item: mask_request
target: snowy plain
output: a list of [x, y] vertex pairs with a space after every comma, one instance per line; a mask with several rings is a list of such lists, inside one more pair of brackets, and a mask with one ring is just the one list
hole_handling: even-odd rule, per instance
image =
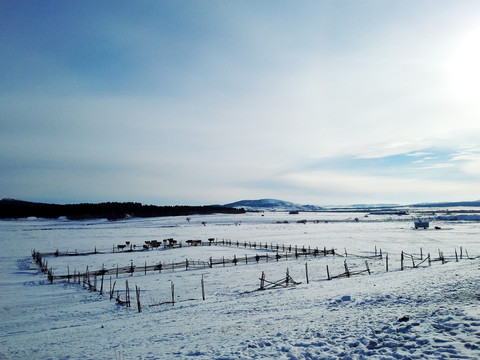
[[[427, 230], [414, 230], [412, 216], [376, 215], [365, 213], [329, 212], [290, 214], [283, 212], [248, 213], [240, 215], [214, 215], [164, 218], [132, 219], [112, 222], [105, 220], [80, 221], [32, 219], [0, 221], [0, 359], [479, 359], [480, 352], [480, 223], [476, 217], [455, 216], [454, 208], [450, 217], [430, 215], [431, 225]], [[30, 256], [33, 249], [42, 252], [90, 252], [95, 249], [105, 254], [47, 258], [55, 274], [105, 268], [135, 264], [139, 270], [131, 276], [126, 274], [113, 278], [119, 290], [125, 290], [125, 279], [129, 282], [133, 300], [131, 308], [119, 306], [107, 293], [90, 292], [80, 285], [57, 279], [51, 285]], [[333, 249], [346, 256], [314, 256], [273, 260], [276, 251], [268, 250], [271, 261], [231, 264], [195, 269], [142, 273], [141, 266], [190, 260], [208, 261], [210, 257], [228, 259], [266, 253], [267, 251], [233, 246], [185, 246], [186, 239], [227, 239], [233, 242], [262, 243]], [[141, 247], [147, 240], [173, 238], [185, 245], [181, 248], [119, 253], [112, 254], [112, 248], [127, 241]], [[435, 261], [411, 269], [409, 257], [404, 263], [410, 267], [400, 270], [400, 252], [437, 259], [441, 250], [448, 262]], [[285, 278], [287, 267], [291, 277], [300, 284], [257, 292], [262, 271], [269, 282]], [[364, 270], [368, 261], [371, 274], [364, 273], [347, 278], [327, 280], [326, 265], [332, 275], [343, 274], [345, 259], [351, 271]], [[141, 288], [142, 313], [138, 313], [135, 301], [135, 285]], [[175, 285], [175, 304], [161, 304], [171, 300], [171, 282]], [[382, 258], [364, 258], [375, 254], [375, 249], [383, 254]], [[205, 301], [201, 293], [202, 275], [205, 283]], [[389, 272], [385, 271], [387, 253], [389, 257]]]

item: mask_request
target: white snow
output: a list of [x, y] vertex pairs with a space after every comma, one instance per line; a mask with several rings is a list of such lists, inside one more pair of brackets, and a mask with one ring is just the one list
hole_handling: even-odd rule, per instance
[[[0, 359], [303, 359], [480, 359], [480, 284], [479, 279], [480, 223], [473, 221], [433, 221], [429, 230], [414, 230], [411, 217], [380, 215], [366, 217], [364, 213], [301, 213], [297, 215], [277, 212], [234, 215], [191, 216], [188, 223], [185, 217], [141, 219], [111, 222], [105, 220], [77, 221], [32, 219], [0, 222], [0, 330]], [[347, 251], [348, 257], [335, 256], [301, 257], [258, 263], [240, 261], [245, 255], [266, 254], [265, 250], [231, 246], [210, 246], [111, 254], [113, 247], [128, 241], [141, 247], [145, 240], [173, 238], [184, 243], [189, 239], [229, 239], [234, 243], [250, 242], [335, 249], [342, 254]], [[95, 249], [106, 253], [86, 256], [50, 256], [46, 258], [56, 274], [85, 270], [88, 264], [90, 271], [134, 264], [137, 271], [132, 275], [113, 276], [112, 281], [122, 293], [128, 280], [132, 298], [132, 308], [121, 307], [108, 297], [109, 277], [105, 279], [106, 294], [91, 292], [78, 285], [59, 280], [49, 285], [46, 275], [40, 272], [30, 256], [32, 249], [42, 252], [91, 252]], [[141, 266], [190, 260], [232, 259], [234, 255], [239, 258], [238, 264], [216, 265], [209, 268], [144, 273]], [[423, 263], [416, 269], [411, 268], [411, 257], [406, 256], [404, 264], [410, 267], [400, 272], [400, 252], [438, 259], [440, 249], [448, 262]], [[287, 267], [290, 275], [299, 285], [262, 291], [258, 291], [262, 270], [268, 282], [285, 279]], [[327, 281], [326, 265], [332, 275], [343, 274], [345, 259], [351, 271], [365, 270], [367, 260], [372, 273]], [[135, 285], [141, 288], [142, 313], [136, 311]], [[175, 285], [175, 305], [159, 303], [171, 301], [171, 282]], [[206, 301], [202, 301], [201, 286], [202, 274], [205, 282]], [[383, 253], [383, 259], [363, 257], [375, 255], [375, 248]], [[310, 283], [306, 282], [306, 262]], [[390, 271], [386, 272], [387, 253]], [[306, 219], [305, 225], [296, 221]]]

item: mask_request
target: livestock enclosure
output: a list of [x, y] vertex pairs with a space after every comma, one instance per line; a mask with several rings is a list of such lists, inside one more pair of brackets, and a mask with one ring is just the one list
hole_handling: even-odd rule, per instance
[[[9, 257], [4, 257], [3, 297], [8, 300], [1, 309], [4, 322], [3, 348], [19, 357], [67, 357], [70, 352], [85, 358], [144, 358], [249, 358], [274, 356], [278, 358], [321, 358], [326, 354], [332, 358], [368, 356], [434, 358], [434, 354], [451, 354], [468, 359], [479, 358], [477, 337], [480, 332], [478, 276], [480, 247], [478, 222], [429, 219], [432, 225], [429, 229], [415, 230], [410, 217], [343, 213], [250, 213], [239, 215], [217, 215], [147, 219], [79, 221], [33, 219], [1, 222], [2, 245]], [[43, 334], [52, 340], [46, 348], [33, 334]], [[97, 342], [98, 338], [110, 339], [108, 344]]]

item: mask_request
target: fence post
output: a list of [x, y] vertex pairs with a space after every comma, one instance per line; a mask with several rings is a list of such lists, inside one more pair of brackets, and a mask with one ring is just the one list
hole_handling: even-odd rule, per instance
[[101, 286], [100, 289], [100, 295], [103, 295], [103, 290], [104, 278], [104, 274], [102, 270]]
[[458, 262], [458, 256], [456, 248], [455, 249], [455, 254], [456, 262]]
[[388, 252], [386, 255], [386, 272], [390, 271], [389, 270], [388, 265]]
[[141, 309], [140, 296], [140, 289], [137, 285], [136, 288], [136, 292], [137, 302], [138, 312], [141, 313]]
[[401, 255], [401, 270], [402, 272], [404, 268], [403, 264], [404, 260], [404, 254], [402, 250]]
[[171, 289], [172, 301], [172, 305], [176, 304], [175, 303], [174, 290], [174, 284], [172, 280], [171, 283]]
[[327, 275], [328, 280], [331, 280], [330, 273], [329, 274], [329, 269], [328, 265], [326, 265]]
[[428, 265], [431, 266], [431, 262], [430, 253], [428, 253]]
[[305, 265], [306, 277], [306, 281], [308, 285], [309, 283], [308, 268], [308, 264], [306, 261]]
[[130, 298], [129, 291], [128, 280], [126, 280], [126, 306], [129, 307], [130, 307]]
[[264, 285], [265, 275], [263, 271], [262, 270], [262, 274], [260, 280], [260, 290], [264, 290]]
[[344, 265], [346, 272], [347, 277], [350, 277], [350, 273], [348, 268], [346, 260], [344, 261]]
[[371, 274], [369, 267], [368, 262], [369, 261], [365, 260], [366, 268], [369, 275]]
[[204, 276], [202, 273], [201, 283], [202, 295], [202, 299], [205, 300], [205, 296], [204, 281]]

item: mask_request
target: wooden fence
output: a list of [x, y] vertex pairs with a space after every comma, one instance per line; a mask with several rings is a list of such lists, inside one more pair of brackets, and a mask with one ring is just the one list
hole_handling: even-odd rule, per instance
[[[386, 271], [389, 272], [389, 254], [383, 255], [381, 249], [368, 255], [359, 255], [345, 252], [341, 255], [333, 249], [329, 250], [325, 248], [322, 250], [296, 246], [260, 245], [253, 243], [252, 248], [278, 251], [273, 253], [266, 253], [240, 257], [227, 258], [223, 257], [215, 259], [210, 257], [208, 261], [199, 261], [187, 260], [179, 262], [164, 263], [136, 265], [132, 262], [129, 266], [118, 267], [107, 269], [102, 266], [101, 270], [90, 271], [88, 265], [83, 273], [75, 270], [71, 273], [67, 266], [67, 274], [55, 275], [52, 268], [48, 266], [47, 257], [52, 256], [70, 256], [65, 254], [61, 255], [58, 251], [51, 253], [43, 253], [33, 250], [31, 255], [42, 272], [47, 274], [49, 282], [62, 279], [75, 284], [81, 285], [90, 291], [98, 291], [102, 296], [105, 292], [105, 280], [109, 275], [110, 288], [109, 293], [111, 299], [115, 298], [116, 303], [121, 306], [131, 307], [130, 290], [127, 279], [124, 291], [115, 290], [116, 281], [112, 282], [112, 277], [118, 278], [122, 274], [129, 274], [140, 273], [145, 275], [149, 272], [155, 272], [196, 269], [201, 268], [211, 268], [222, 265], [222, 267], [243, 264], [277, 261], [290, 258], [305, 258], [309, 256], [317, 257], [330, 255], [344, 257], [344, 267], [345, 271], [339, 274], [331, 274], [328, 265], [326, 265], [326, 273], [327, 277], [322, 280], [330, 280], [364, 274], [372, 272], [367, 259], [385, 260]], [[455, 247], [455, 255], [447, 258], [442, 251], [438, 250], [438, 258], [433, 258], [429, 253], [424, 256], [422, 247], [419, 254], [412, 254], [402, 251], [400, 255], [400, 271], [410, 268], [414, 269], [423, 266], [431, 266], [433, 262], [440, 262], [444, 264], [450, 261], [458, 261], [465, 258], [470, 259], [480, 258], [480, 256], [470, 257], [466, 250], [460, 247], [460, 252]], [[288, 271], [285, 277], [279, 280], [273, 281], [266, 280], [263, 271], [260, 280], [260, 288], [253, 291], [272, 289], [292, 285], [297, 285], [301, 283], [293, 280]], [[352, 270], [347, 263], [348, 257], [365, 259], [365, 268]], [[201, 246], [240, 246], [238, 242], [234, 243], [223, 240], [216, 242], [210, 241]], [[171, 284], [172, 300], [149, 306], [168, 304], [175, 305], [174, 287], [173, 280]], [[140, 300], [140, 288], [136, 286], [135, 292], [138, 312], [142, 311]], [[309, 284], [308, 263], [305, 263], [305, 269], [306, 283]], [[205, 294], [204, 283], [202, 274], [201, 286], [202, 290], [202, 299], [205, 300]], [[85, 253], [76, 255], [99, 254], [96, 250], [92, 253]], [[284, 253], [277, 252], [281, 249], [285, 249]]]

